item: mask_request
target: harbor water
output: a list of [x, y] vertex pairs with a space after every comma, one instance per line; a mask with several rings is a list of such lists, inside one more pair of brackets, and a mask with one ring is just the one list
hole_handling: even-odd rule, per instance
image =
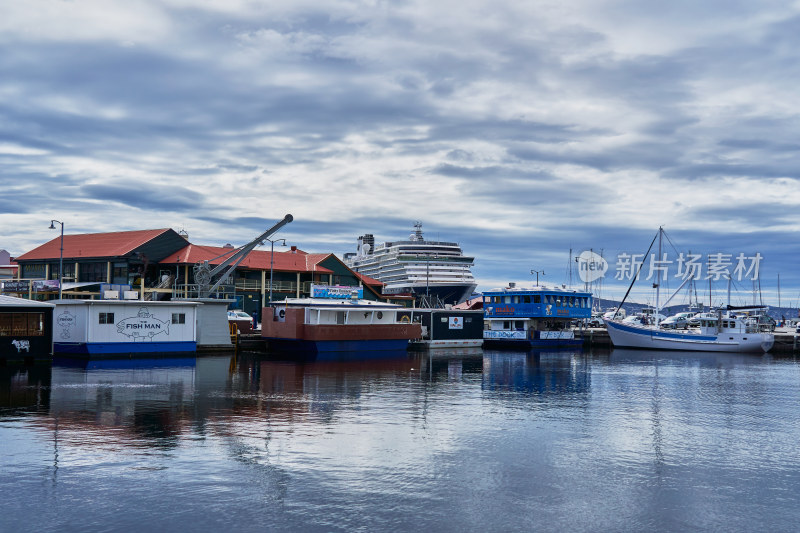
[[325, 361], [278, 361], [262, 354], [210, 355], [195, 358], [78, 363], [58, 360], [51, 366], [0, 367], [0, 531], [454, 531], [795, 531], [800, 523], [800, 364], [795, 358], [764, 355], [666, 353], [616, 349], [602, 352], [558, 351], [527, 353], [472, 350]]

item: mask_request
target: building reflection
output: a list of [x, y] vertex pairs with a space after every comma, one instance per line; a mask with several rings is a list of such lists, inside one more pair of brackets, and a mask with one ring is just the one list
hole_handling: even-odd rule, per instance
[[535, 353], [483, 352], [480, 348], [391, 355], [383, 358], [296, 361], [267, 359], [262, 354], [206, 355], [199, 357], [141, 360], [76, 362], [69, 360], [57, 361], [52, 365], [0, 369], [0, 415], [14, 413], [38, 417], [36, 424], [45, 430], [59, 430], [59, 442], [79, 445], [151, 447], [168, 449], [178, 446], [182, 437], [201, 438], [208, 436], [242, 436], [254, 431], [263, 435], [269, 427], [293, 428], [297, 423], [330, 424], [344, 411], [361, 409], [368, 394], [372, 399], [385, 391], [402, 392], [406, 405], [424, 405], [432, 391], [447, 395], [453, 382], [475, 383], [486, 391], [549, 394], [587, 392], [590, 382], [586, 359], [578, 352], [539, 352]]

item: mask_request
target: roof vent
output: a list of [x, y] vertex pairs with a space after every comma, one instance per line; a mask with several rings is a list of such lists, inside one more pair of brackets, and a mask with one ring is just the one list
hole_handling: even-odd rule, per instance
[[232, 244], [228, 243], [226, 243], [223, 247], [223, 248], [228, 249], [232, 249], [235, 247]]
[[516, 287], [516, 283], [514, 282], [509, 282], [508, 286], [510, 287], [508, 288], [514, 288]]
[[291, 245], [291, 253], [296, 253], [297, 251], [297, 246], [293, 245], [292, 247]]
[[178, 233], [181, 237], [188, 241], [189, 239], [188, 231], [187, 233], [185, 230], [186, 229], [181, 229]]

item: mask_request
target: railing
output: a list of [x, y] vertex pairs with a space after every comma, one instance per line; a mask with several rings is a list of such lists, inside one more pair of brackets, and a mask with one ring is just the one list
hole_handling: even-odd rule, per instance
[[[235, 283], [235, 287], [237, 291], [261, 291], [261, 280], [243, 279], [237, 279]], [[296, 292], [297, 282], [285, 281], [273, 281], [272, 286], [273, 292]], [[265, 286], [265, 291], [269, 291], [270, 287], [270, 282], [266, 279]]]

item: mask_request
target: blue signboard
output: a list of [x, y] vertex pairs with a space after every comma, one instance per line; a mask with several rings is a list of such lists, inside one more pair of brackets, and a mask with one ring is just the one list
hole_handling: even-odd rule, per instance
[[315, 285], [311, 285], [311, 297], [315, 298], [352, 299], [363, 299], [363, 287], [347, 286]]

